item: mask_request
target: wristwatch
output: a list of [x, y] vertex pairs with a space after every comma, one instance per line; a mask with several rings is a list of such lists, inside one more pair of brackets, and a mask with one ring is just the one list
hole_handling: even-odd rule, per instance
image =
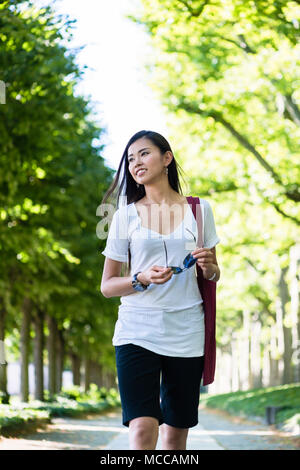
[[138, 291], [142, 291], [146, 290], [148, 286], [143, 284], [139, 281], [138, 282], [137, 275], [141, 272], [137, 272], [137, 273], [133, 275], [132, 281], [132, 285], [134, 289]]
[[216, 276], [216, 272], [215, 272], [212, 277], [208, 279], [208, 280], [212, 281]]

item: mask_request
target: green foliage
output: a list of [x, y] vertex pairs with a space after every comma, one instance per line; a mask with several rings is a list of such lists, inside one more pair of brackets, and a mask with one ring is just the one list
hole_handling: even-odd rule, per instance
[[32, 430], [38, 426], [44, 425], [50, 423], [49, 412], [38, 409], [15, 409], [8, 405], [0, 405], [0, 435], [7, 436], [15, 435], [25, 430]]
[[81, 394], [82, 394], [82, 388], [79, 386], [73, 385], [73, 386], [68, 388], [62, 387], [62, 389], [60, 393], [60, 396], [63, 397], [70, 399], [75, 400], [79, 399]]
[[97, 413], [106, 410], [108, 407], [107, 403], [103, 401], [96, 403], [92, 401], [78, 401], [70, 399], [56, 395], [55, 399], [48, 403], [43, 404], [43, 403], [37, 401], [27, 406], [33, 407], [38, 410], [43, 410], [47, 412], [50, 417], [61, 417], [66, 416], [73, 417], [80, 416], [85, 413]]
[[75, 93], [83, 73], [76, 63], [76, 53], [68, 45], [72, 35], [72, 20], [56, 15], [52, 5], [40, 8], [29, 1], [7, 1], [0, 4], [0, 79], [6, 83], [6, 104], [0, 106], [0, 236], [1, 260], [0, 303], [5, 315], [6, 334], [15, 357], [20, 345], [16, 333], [20, 328], [22, 316], [22, 305], [25, 297], [30, 297], [32, 318], [42, 313], [54, 316], [62, 334], [66, 350], [101, 363], [107, 359], [110, 367], [114, 353], [111, 343], [114, 318], [111, 314], [111, 303], [100, 295], [101, 261], [98, 251], [104, 248], [105, 240], [98, 240], [96, 234], [97, 217], [96, 210], [114, 172], [105, 166], [101, 154], [103, 147], [101, 141], [104, 131], [97, 122], [93, 109], [93, 103]]
[[294, 433], [299, 435], [300, 433], [300, 412], [297, 413], [291, 416], [290, 415], [289, 410], [282, 410], [278, 412], [278, 419], [280, 423], [284, 423], [282, 427], [285, 431]]
[[219, 408], [227, 411], [233, 414], [245, 416], [259, 416], [264, 417], [266, 414], [266, 406], [281, 406], [285, 408], [277, 412], [276, 417], [277, 423], [284, 423], [296, 416], [300, 414], [300, 383], [297, 384], [291, 384], [282, 386], [254, 389], [248, 391], [244, 391], [208, 396], [203, 396], [202, 401], [205, 406], [212, 408]]
[[0, 405], [0, 435], [12, 435], [25, 430], [32, 429], [39, 425], [51, 422], [51, 418], [56, 417], [76, 417], [83, 416], [88, 413], [95, 414], [104, 412], [111, 408], [118, 407], [121, 405], [120, 398], [117, 390], [112, 388], [108, 390], [104, 387], [98, 388], [95, 384], [91, 384], [89, 391], [85, 393], [80, 388], [75, 386], [64, 390], [60, 393], [54, 396], [53, 400], [43, 402], [36, 400], [32, 400], [28, 403], [21, 402], [14, 397], [12, 405]]
[[[186, 193], [209, 199], [214, 212], [220, 243], [217, 247], [217, 255], [221, 271], [217, 294], [217, 345], [221, 350], [231, 348], [233, 335], [243, 337], [244, 315], [249, 315], [251, 324], [260, 322], [262, 326], [262, 350], [267, 351], [274, 358], [283, 358], [275, 343], [270, 347], [270, 332], [276, 322], [276, 305], [284, 303], [280, 295], [280, 276], [291, 260], [290, 250], [299, 240], [300, 167], [299, 162], [300, 115], [299, 60], [299, 2], [291, 0], [243, 2], [217, 0], [213, 2], [182, 0], [142, 0], [140, 10], [128, 16], [149, 33], [154, 52], [145, 58], [149, 84], [164, 107], [169, 135], [175, 157], [189, 177]], [[290, 302], [285, 305], [285, 325], [297, 329]], [[290, 272], [284, 281], [291, 293], [291, 282], [297, 282]]]
[[8, 393], [0, 390], [0, 404], [9, 404], [10, 396]]
[[81, 387], [77, 386], [72, 387], [67, 389], [63, 388], [59, 395], [60, 397], [64, 397], [68, 399], [76, 400], [78, 403], [85, 402], [96, 403], [104, 401], [114, 406], [120, 403], [119, 395], [116, 389], [112, 388], [108, 389], [105, 387], [100, 387], [99, 389], [97, 385], [92, 383], [89, 388], [88, 392], [84, 392]]

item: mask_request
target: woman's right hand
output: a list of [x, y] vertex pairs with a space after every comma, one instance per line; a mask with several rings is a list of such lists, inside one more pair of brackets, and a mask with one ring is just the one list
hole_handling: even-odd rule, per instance
[[139, 281], [144, 285], [148, 285], [152, 283], [157, 284], [163, 284], [167, 282], [172, 277], [173, 273], [170, 266], [166, 268], [166, 267], [154, 265], [150, 268], [138, 274], [137, 279]]

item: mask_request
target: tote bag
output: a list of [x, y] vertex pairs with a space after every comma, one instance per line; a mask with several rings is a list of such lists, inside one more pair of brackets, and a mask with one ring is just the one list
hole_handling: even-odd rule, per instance
[[[216, 340], [215, 333], [216, 311], [216, 282], [205, 279], [201, 267], [196, 264], [196, 270], [198, 286], [203, 302], [205, 329], [204, 365], [203, 376], [203, 385], [208, 385], [214, 381], [216, 357]], [[200, 203], [200, 199], [197, 197], [189, 196], [186, 199], [190, 205], [197, 223], [198, 235], [197, 247], [203, 248], [203, 238], [202, 229], [203, 225], [202, 214]]]

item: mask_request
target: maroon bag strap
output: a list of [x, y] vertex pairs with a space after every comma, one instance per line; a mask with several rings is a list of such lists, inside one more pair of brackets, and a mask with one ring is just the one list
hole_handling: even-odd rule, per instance
[[187, 196], [186, 198], [189, 204], [191, 205], [193, 213], [197, 223], [198, 234], [197, 247], [202, 248], [204, 244], [203, 237], [203, 223], [201, 206], [201, 202], [200, 198], [195, 198], [192, 196]]
[[[202, 268], [196, 264], [197, 281], [203, 302], [205, 317], [205, 349], [204, 354], [205, 358], [203, 376], [203, 385], [207, 385], [213, 382], [215, 373], [216, 355], [215, 321], [216, 317], [216, 284], [214, 281], [210, 281], [204, 278]], [[197, 245], [199, 248], [203, 248], [203, 224], [201, 207], [199, 198], [191, 196], [186, 197], [186, 198], [191, 207], [197, 223], [198, 235], [198, 240]]]
[[[196, 220], [197, 226], [198, 236], [197, 243], [197, 247], [202, 248], [204, 244], [203, 237], [203, 223], [201, 206], [200, 202], [200, 198], [195, 197], [191, 196], [187, 196], [186, 198], [191, 207], [194, 216]], [[204, 279], [203, 274], [201, 267], [195, 264], [195, 272], [198, 279], [198, 283], [201, 294], [203, 299], [203, 287], [204, 289], [203, 283]]]

